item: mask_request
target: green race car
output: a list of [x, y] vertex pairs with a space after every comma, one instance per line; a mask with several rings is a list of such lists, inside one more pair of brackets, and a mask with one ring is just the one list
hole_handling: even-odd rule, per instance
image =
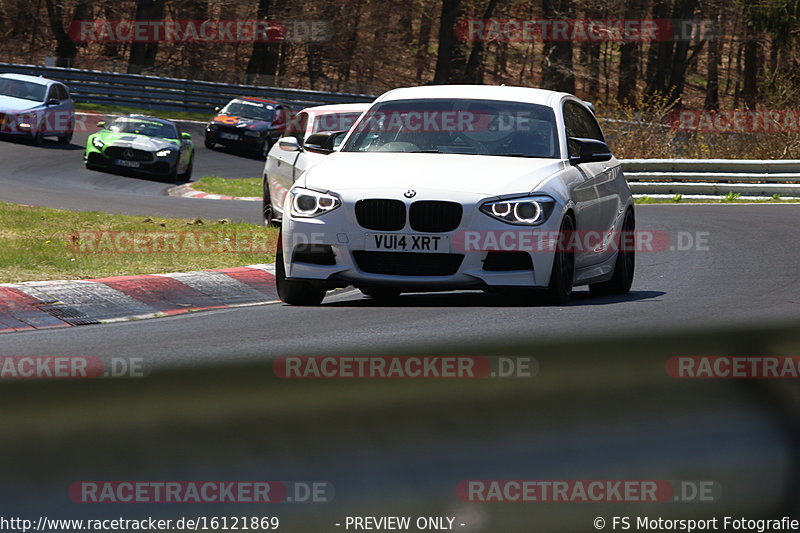
[[87, 169], [126, 171], [137, 174], [144, 174], [168, 178], [174, 182], [187, 181], [191, 178], [195, 149], [189, 133], [182, 132], [173, 121], [140, 115], [128, 115], [116, 119], [107, 126], [103, 121], [97, 124], [103, 128], [87, 138], [84, 161]]

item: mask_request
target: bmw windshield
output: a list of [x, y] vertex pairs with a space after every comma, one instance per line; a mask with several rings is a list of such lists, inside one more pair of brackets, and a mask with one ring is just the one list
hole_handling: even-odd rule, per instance
[[366, 113], [343, 148], [343, 152], [372, 152], [449, 153], [540, 158], [559, 158], [559, 149], [555, 116], [550, 108], [539, 105], [506, 101], [456, 99], [452, 100], [430, 99], [426, 100], [399, 100], [378, 104]]

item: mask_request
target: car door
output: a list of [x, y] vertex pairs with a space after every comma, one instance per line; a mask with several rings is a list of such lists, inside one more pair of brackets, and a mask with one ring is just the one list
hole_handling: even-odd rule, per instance
[[[43, 133], [52, 134], [63, 132], [59, 128], [60, 115], [64, 105], [60, 99], [57, 84], [53, 84], [48, 87], [44, 102], [43, 120], [41, 125]], [[53, 100], [60, 102], [56, 105], [48, 105]]]
[[62, 133], [66, 133], [74, 129], [74, 105], [71, 99], [67, 87], [57, 83], [56, 89], [60, 103], [58, 113], [57, 130]]
[[[576, 267], [580, 268], [600, 263], [607, 257], [606, 247], [600, 246], [602, 239], [606, 239], [613, 223], [609, 215], [610, 201], [609, 194], [614, 192], [608, 187], [609, 181], [614, 179], [611, 175], [612, 160], [607, 162], [581, 163], [575, 167], [583, 179], [572, 189], [572, 195], [576, 205], [576, 226], [580, 243], [575, 254]], [[563, 102], [563, 112], [565, 128], [567, 137], [587, 138], [604, 141], [601, 131], [591, 112], [575, 100], [568, 99]], [[578, 147], [576, 143], [567, 141], [570, 156], [578, 156]]]
[[[293, 152], [282, 150], [276, 144], [271, 149], [268, 155], [264, 173], [273, 207], [277, 212], [281, 211], [285, 197], [297, 177], [296, 164], [298, 160], [303, 154], [303, 150]], [[301, 147], [304, 141], [308, 124], [309, 116], [308, 112], [301, 112], [288, 124], [283, 137], [295, 137]]]

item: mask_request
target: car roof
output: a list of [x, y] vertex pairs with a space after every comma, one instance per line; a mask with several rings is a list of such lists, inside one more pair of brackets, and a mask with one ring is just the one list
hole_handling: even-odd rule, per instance
[[317, 115], [331, 113], [335, 113], [354, 112], [363, 113], [371, 107], [372, 103], [349, 103], [347, 104], [334, 104], [317, 106], [304, 108], [299, 112], [308, 112]]
[[136, 119], [154, 122], [160, 123], [162, 124], [175, 126], [174, 122], [170, 120], [161, 118], [138, 114], [129, 114], [118, 117], [118, 118], [114, 120], [124, 119]]
[[0, 77], [33, 83], [41, 85], [50, 85], [56, 83], [62, 83], [56, 81], [41, 77], [21, 74], [11, 73], [2, 73]]
[[280, 104], [280, 102], [273, 100], [269, 99], [257, 98], [259, 97], [240, 96], [242, 97], [238, 97], [231, 99], [234, 100], [247, 100], [273, 104]]
[[523, 102], [550, 106], [555, 101], [559, 101], [563, 96], [572, 96], [564, 93], [535, 88], [510, 86], [472, 85], [434, 85], [394, 89], [380, 96], [376, 101], [380, 102], [413, 99], [462, 99], [495, 100]]

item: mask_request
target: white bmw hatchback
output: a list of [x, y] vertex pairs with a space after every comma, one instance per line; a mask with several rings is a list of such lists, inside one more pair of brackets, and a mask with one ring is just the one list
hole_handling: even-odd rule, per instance
[[463, 289], [504, 290], [528, 294], [520, 289], [541, 289], [552, 303], [566, 304], [575, 285], [588, 285], [593, 293], [627, 293], [634, 273], [634, 204], [629, 188], [592, 112], [581, 100], [569, 94], [528, 88], [497, 86], [434, 86], [396, 89], [381, 95], [350, 131], [339, 150], [301, 175], [286, 196], [276, 262], [277, 291], [284, 302], [296, 305], [318, 305], [330, 288], [354, 286], [373, 298], [393, 298], [401, 293]]

